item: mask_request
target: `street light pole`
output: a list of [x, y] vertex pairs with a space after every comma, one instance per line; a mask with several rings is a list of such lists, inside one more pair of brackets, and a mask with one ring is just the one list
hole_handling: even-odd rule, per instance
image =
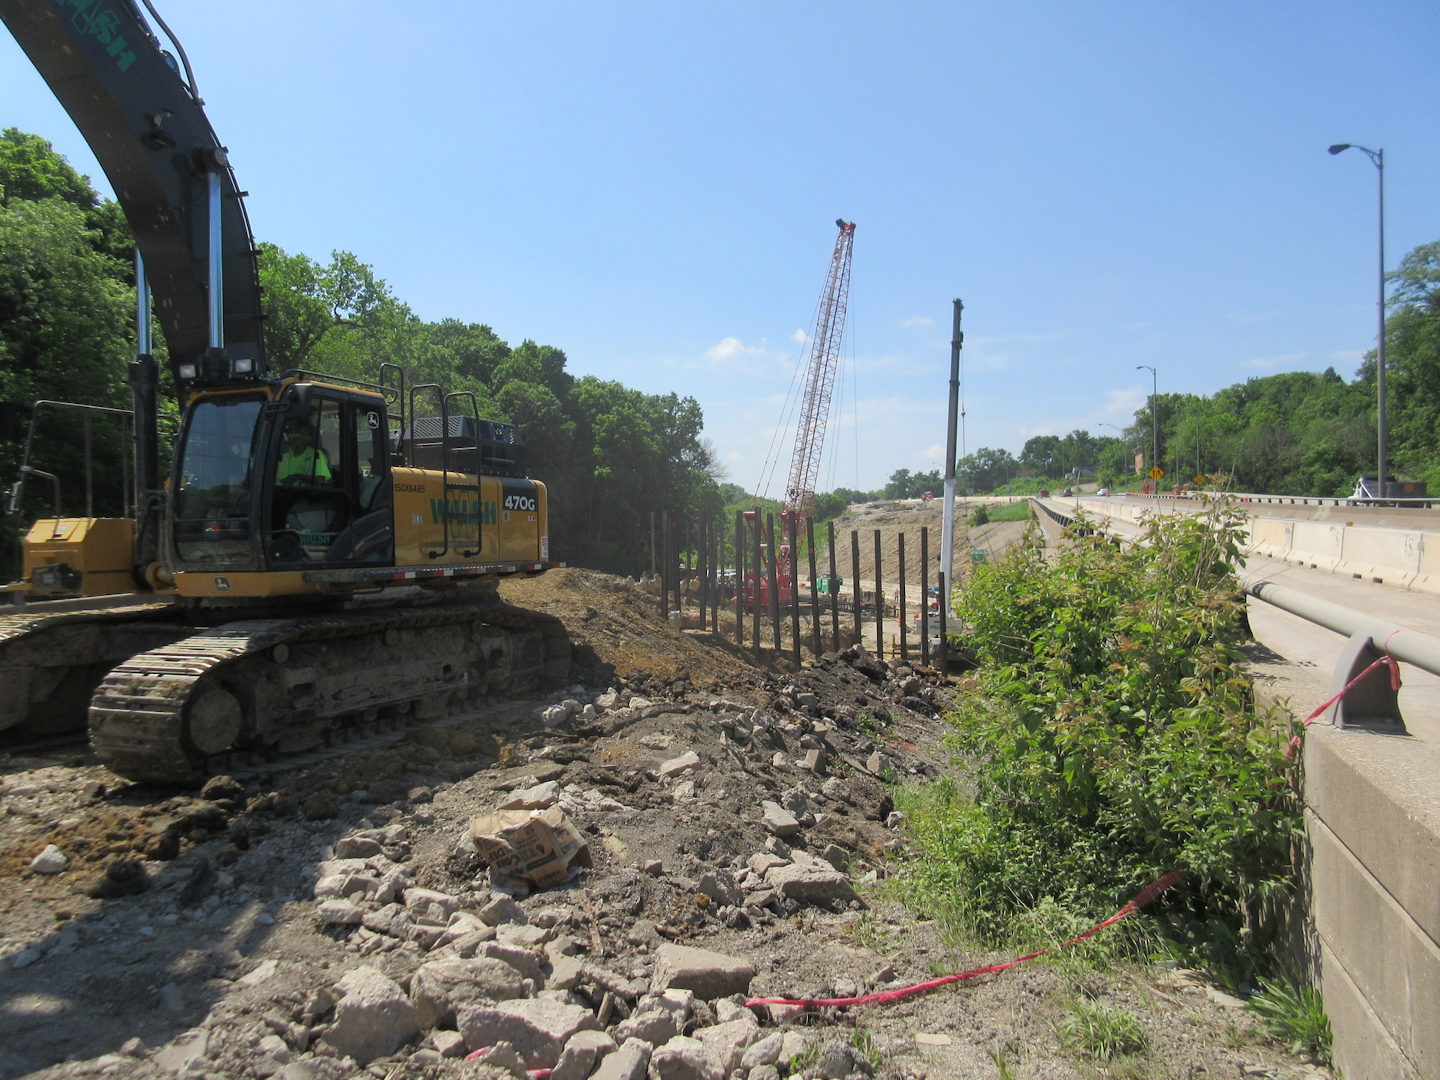
[[[1158, 440], [1158, 410], [1157, 406], [1158, 390], [1158, 378], [1155, 367], [1147, 365], [1137, 365], [1136, 370], [1145, 369], [1152, 371], [1152, 387], [1151, 404], [1153, 431], [1153, 451], [1152, 468], [1157, 467], [1159, 463]], [[1158, 479], [1156, 485], [1156, 493], [1158, 496]]]
[[1332, 156], [1351, 148], [1359, 150], [1368, 156], [1377, 169], [1378, 179], [1378, 249], [1379, 255], [1377, 365], [1377, 431], [1378, 499], [1386, 498], [1387, 484], [1386, 466], [1387, 458], [1386, 362], [1385, 319], [1384, 196], [1384, 166], [1383, 149], [1373, 151], [1357, 144], [1336, 144], [1327, 148]]

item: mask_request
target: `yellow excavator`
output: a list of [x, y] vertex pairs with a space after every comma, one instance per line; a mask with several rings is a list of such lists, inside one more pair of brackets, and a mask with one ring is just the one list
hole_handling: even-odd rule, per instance
[[[499, 578], [551, 569], [545, 484], [525, 477], [524, 440], [515, 426], [481, 418], [474, 394], [408, 383], [403, 369], [384, 363], [372, 382], [267, 367], [256, 248], [234, 172], [204, 113], [188, 58], [148, 0], [146, 20], [134, 0], [0, 0], [2, 20], [73, 118], [109, 179], [136, 238], [138, 356], [129, 368], [134, 401], [125, 418], [134, 479], [125, 518], [63, 517], [59, 478], [32, 463], [36, 420], [5, 509], [21, 512], [27, 481], [49, 481], [56, 515], [37, 519], [24, 538], [22, 577], [6, 589], [11, 613], [0, 615], [0, 727], [51, 733], [85, 726], [102, 764], [132, 780], [179, 782], [397, 726], [468, 711], [502, 696], [564, 681], [570, 672], [570, 642], [559, 620], [503, 604], [495, 591]], [[181, 415], [169, 480], [159, 483], [159, 367], [149, 348], [152, 320], [164, 336]], [[95, 407], [42, 401], [41, 406], [95, 411]]]

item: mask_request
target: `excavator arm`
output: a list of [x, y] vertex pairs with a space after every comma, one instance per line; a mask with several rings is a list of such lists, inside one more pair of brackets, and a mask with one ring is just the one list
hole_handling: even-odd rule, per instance
[[[108, 177], [141, 251], [176, 383], [265, 375], [257, 254], [242, 199], [227, 158], [205, 114], [192, 78], [183, 77], [133, 0], [0, 0], [0, 17], [74, 121]], [[211, 173], [219, 179], [220, 266], [211, 268]], [[213, 329], [210, 282], [215, 269], [221, 269], [220, 331]], [[146, 1], [156, 24], [169, 33]]]

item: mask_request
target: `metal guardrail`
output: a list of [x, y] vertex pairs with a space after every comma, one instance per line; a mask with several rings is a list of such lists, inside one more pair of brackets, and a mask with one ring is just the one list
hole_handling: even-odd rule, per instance
[[[1440, 639], [1250, 575], [1242, 575], [1239, 582], [1246, 593], [1275, 607], [1349, 638], [1332, 677], [1330, 693], [1336, 695], [1385, 655], [1440, 676]], [[1337, 727], [1357, 727], [1402, 734], [1406, 731], [1388, 671], [1382, 667], [1371, 671], [1340, 701], [1330, 707], [1329, 714]]]
[[1396, 659], [1440, 676], [1440, 639], [1268, 581], [1242, 576], [1241, 585], [1247, 593], [1272, 605], [1335, 632], [1352, 638], [1363, 633]]

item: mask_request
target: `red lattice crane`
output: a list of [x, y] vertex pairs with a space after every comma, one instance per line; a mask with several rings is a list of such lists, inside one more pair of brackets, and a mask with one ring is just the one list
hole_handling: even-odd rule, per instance
[[837, 219], [839, 231], [818, 306], [815, 331], [811, 344], [811, 353], [804, 377], [803, 392], [782, 516], [802, 519], [811, 514], [846, 318], [855, 223]]
[[[791, 520], [798, 522], [811, 514], [846, 319], [855, 223], [837, 219], [839, 231], [818, 306], [809, 360], [805, 368], [790, 471], [775, 540], [777, 549], [774, 570], [778, 603], [788, 604], [792, 596], [788, 535]], [[769, 603], [769, 588], [763, 572], [770, 559], [769, 545], [762, 538], [758, 510], [750, 510], [744, 515], [750, 523], [760, 555], [762, 573], [750, 572], [747, 593], [747, 604], [755, 604], [757, 583], [761, 607]]]

